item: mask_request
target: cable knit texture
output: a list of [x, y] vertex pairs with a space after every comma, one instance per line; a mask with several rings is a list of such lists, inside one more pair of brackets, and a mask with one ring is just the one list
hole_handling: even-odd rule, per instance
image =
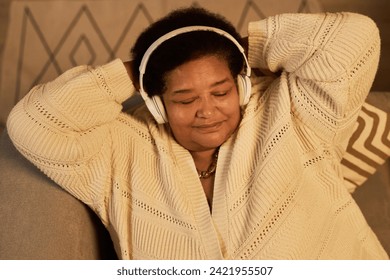
[[349, 13], [333, 14], [288, 14], [278, 15], [249, 25], [249, 60], [252, 67], [269, 69], [280, 74], [273, 78], [252, 77], [253, 95], [245, 110], [238, 130], [220, 149], [215, 181], [213, 206], [211, 215], [191, 154], [175, 141], [166, 126], [156, 124], [144, 106], [130, 112], [122, 112], [121, 103], [134, 94], [135, 90], [121, 61], [117, 60], [96, 68], [81, 66], [68, 71], [53, 81], [36, 87], [13, 109], [7, 123], [10, 136], [18, 150], [63, 188], [88, 205], [97, 213], [110, 232], [119, 257], [123, 259], [383, 259], [388, 257], [343, 183], [340, 163], [361, 106], [370, 88], [377, 69], [380, 49], [379, 33], [375, 25], [368, 17]]

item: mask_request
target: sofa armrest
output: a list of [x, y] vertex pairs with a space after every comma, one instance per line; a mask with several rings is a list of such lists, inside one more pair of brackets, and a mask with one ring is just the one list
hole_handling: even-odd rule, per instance
[[0, 259], [115, 259], [116, 256], [108, 233], [95, 214], [83, 204], [64, 191], [24, 158], [15, 148], [9, 138], [5, 129], [0, 138], [0, 221], [1, 226], [0, 235]]

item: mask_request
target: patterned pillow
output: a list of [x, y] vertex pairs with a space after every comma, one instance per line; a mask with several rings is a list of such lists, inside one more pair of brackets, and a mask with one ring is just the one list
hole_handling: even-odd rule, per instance
[[386, 162], [390, 154], [390, 92], [371, 92], [359, 115], [354, 132], [349, 142], [346, 153], [341, 162], [345, 180], [348, 189], [352, 192], [366, 181], [368, 177], [375, 173], [378, 167]]

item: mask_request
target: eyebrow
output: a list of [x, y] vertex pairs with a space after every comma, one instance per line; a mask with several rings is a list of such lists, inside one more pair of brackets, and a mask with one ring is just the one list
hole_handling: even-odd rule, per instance
[[[192, 92], [192, 89], [179, 89], [172, 92], [173, 95], [179, 94], [183, 94]], [[211, 88], [218, 86], [225, 83], [230, 79], [227, 78], [225, 78], [212, 84], [210, 87]]]

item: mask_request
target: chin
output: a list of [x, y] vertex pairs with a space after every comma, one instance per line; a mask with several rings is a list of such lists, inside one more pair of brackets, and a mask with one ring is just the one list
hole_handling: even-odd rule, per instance
[[195, 143], [198, 148], [198, 150], [207, 150], [214, 149], [219, 147], [224, 143], [226, 142], [229, 137], [217, 138], [214, 139], [210, 137], [203, 137], [205, 138], [201, 140], [203, 141], [198, 141]]

